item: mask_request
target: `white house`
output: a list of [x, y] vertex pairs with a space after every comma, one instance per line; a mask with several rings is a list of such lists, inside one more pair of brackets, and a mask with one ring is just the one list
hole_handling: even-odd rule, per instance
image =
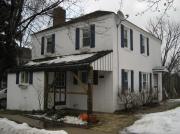
[[[119, 12], [118, 14], [107, 11], [98, 11], [73, 19], [69, 21], [65, 21], [65, 11], [60, 8], [54, 9], [54, 21], [53, 26], [44, 30], [38, 32], [32, 35], [32, 61], [24, 65], [11, 70], [8, 75], [7, 109], [26, 110], [43, 110], [49, 108], [71, 108], [85, 110], [89, 107], [98, 112], [114, 112], [122, 107], [118, 101], [118, 94], [128, 90], [131, 92], [141, 92], [147, 90], [157, 90], [159, 102], [162, 98], [162, 81], [161, 58], [161, 41], [149, 33], [124, 19], [122, 14]], [[90, 95], [86, 95], [88, 91]], [[92, 100], [92, 104], [88, 101]]]

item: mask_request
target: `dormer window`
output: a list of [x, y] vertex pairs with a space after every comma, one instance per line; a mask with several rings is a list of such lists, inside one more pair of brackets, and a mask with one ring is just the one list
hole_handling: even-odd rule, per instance
[[90, 47], [91, 41], [91, 36], [90, 27], [86, 27], [82, 29], [82, 36], [83, 34], [82, 41], [82, 46], [85, 47]]

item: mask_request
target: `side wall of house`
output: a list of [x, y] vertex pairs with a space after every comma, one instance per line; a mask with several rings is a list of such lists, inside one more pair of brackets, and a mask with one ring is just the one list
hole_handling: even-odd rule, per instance
[[[66, 26], [50, 30], [37, 34], [32, 36], [32, 59], [45, 58], [47, 54], [41, 55], [41, 38], [44, 37], [51, 36], [49, 35], [55, 34], [55, 53], [50, 56], [59, 55], [66, 55], [84, 52], [84, 51], [93, 52], [105, 50], [112, 50], [112, 26], [113, 22], [112, 15], [106, 15], [104, 16], [84, 21], [85, 22], [80, 22]], [[90, 27], [91, 24], [95, 24], [95, 48], [90, 48], [88, 47], [82, 48], [82, 29], [85, 27]], [[76, 28], [79, 28], [80, 30], [80, 49], [78, 50], [75, 49], [75, 42], [76, 32]], [[45, 47], [44, 51], [46, 54], [46, 44], [45, 42]]]
[[[119, 102], [118, 96], [118, 93], [121, 94], [122, 80], [122, 75], [121, 73], [122, 69], [131, 70], [135, 71], [134, 72], [134, 90], [135, 92], [139, 92], [139, 73], [140, 71], [146, 73], [153, 73], [152, 69], [157, 66], [161, 66], [161, 41], [153, 37], [139, 28], [135, 26], [127, 21], [123, 21], [122, 24], [128, 28], [133, 30], [133, 52], [129, 49], [125, 48], [121, 48], [121, 26], [120, 24], [118, 31], [118, 35], [117, 33], [117, 29], [116, 27], [112, 28], [114, 29], [113, 50], [113, 60], [114, 58], [113, 67], [113, 80], [114, 106], [116, 110], [122, 108], [121, 103], [117, 103]], [[146, 56], [140, 53], [140, 34], [142, 34], [147, 37], [149, 38], [149, 56]], [[162, 88], [162, 83], [159, 83], [159, 88]], [[153, 83], [153, 79], [152, 80], [152, 85]], [[117, 62], [115, 61], [119, 61], [119, 63]], [[119, 77], [118, 79], [118, 75], [119, 73]], [[129, 83], [132, 81], [128, 81]], [[153, 78], [153, 74], [152, 77]]]
[[20, 84], [16, 84], [16, 75], [17, 74], [13, 73], [8, 74], [8, 78], [7, 97], [7, 109], [14, 110], [21, 110], [25, 111], [38, 110], [43, 110], [44, 98], [43, 99], [44, 93], [44, 72], [34, 72], [33, 75], [33, 84], [31, 85], [27, 85], [27, 87], [26, 89], [22, 89], [19, 85]]

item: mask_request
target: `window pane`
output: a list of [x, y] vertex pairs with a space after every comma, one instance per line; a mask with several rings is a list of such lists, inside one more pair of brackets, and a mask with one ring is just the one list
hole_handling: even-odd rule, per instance
[[90, 46], [90, 29], [88, 28], [84, 28], [83, 31], [83, 46]]
[[47, 51], [49, 54], [52, 50], [52, 37], [48, 37], [47, 40]]
[[127, 47], [128, 47], [128, 32], [126, 28], [124, 31], [124, 46]]
[[128, 89], [128, 72], [124, 72], [124, 89]]

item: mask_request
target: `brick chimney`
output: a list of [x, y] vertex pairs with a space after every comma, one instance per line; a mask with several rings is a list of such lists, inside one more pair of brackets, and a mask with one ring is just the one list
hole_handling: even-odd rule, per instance
[[66, 18], [66, 12], [62, 7], [58, 7], [54, 9], [53, 12], [53, 26], [59, 25], [64, 23]]

